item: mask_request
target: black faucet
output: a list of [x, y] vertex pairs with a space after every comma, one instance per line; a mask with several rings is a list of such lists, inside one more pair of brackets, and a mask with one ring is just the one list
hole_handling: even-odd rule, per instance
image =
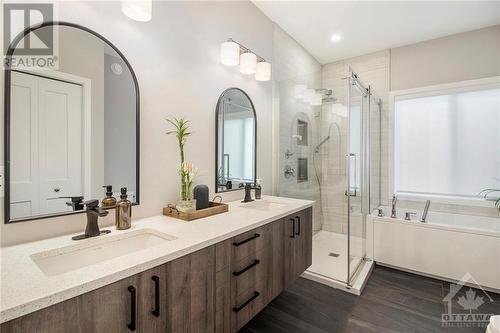
[[98, 224], [98, 217], [102, 217], [107, 216], [109, 212], [99, 207], [99, 201], [94, 199], [92, 200], [88, 200], [83, 203], [86, 207], [87, 223], [85, 231], [85, 234], [79, 235], [72, 237], [73, 240], [79, 240], [98, 236], [102, 234], [106, 234], [112, 232], [109, 230], [100, 230]]
[[244, 190], [245, 188], [245, 196], [242, 202], [245, 203], [254, 201], [252, 198], [251, 194], [251, 190], [253, 189], [256, 190], [260, 190], [260, 186], [252, 186], [252, 183], [245, 183]]

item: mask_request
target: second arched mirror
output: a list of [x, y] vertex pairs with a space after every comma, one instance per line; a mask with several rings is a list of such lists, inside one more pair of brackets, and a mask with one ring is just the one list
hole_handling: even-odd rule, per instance
[[231, 88], [224, 91], [219, 98], [216, 109], [216, 173], [215, 177], [216, 187], [216, 192], [222, 192], [240, 189], [245, 183], [255, 183], [256, 179], [256, 156], [257, 124], [255, 108], [249, 96], [242, 90], [238, 88]]

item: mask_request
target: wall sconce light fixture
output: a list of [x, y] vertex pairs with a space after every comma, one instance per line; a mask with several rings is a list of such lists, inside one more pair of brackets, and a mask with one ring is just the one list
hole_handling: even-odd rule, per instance
[[239, 64], [240, 73], [248, 75], [255, 74], [255, 80], [260, 81], [271, 81], [271, 64], [267, 62], [264, 58], [258, 55], [250, 49], [231, 39], [229, 39], [225, 42], [221, 43], [220, 52], [221, 64], [228, 66], [235, 66]]

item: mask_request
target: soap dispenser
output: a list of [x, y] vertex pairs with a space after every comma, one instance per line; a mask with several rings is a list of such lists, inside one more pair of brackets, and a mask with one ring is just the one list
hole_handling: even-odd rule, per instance
[[116, 217], [115, 224], [117, 230], [123, 230], [131, 228], [131, 208], [132, 204], [127, 198], [127, 187], [122, 187], [121, 192], [120, 199], [116, 205]]
[[102, 198], [101, 206], [104, 207], [113, 207], [115, 206], [117, 201], [115, 197], [113, 197], [112, 186], [113, 185], [107, 185], [102, 187], [106, 189], [106, 196], [103, 200]]
[[262, 194], [261, 179], [256, 179], [255, 190], [255, 199], [259, 200], [263, 196], [261, 196]]

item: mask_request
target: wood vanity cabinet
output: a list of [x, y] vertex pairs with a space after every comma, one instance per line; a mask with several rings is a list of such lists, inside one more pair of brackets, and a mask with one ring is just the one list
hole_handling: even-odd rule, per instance
[[133, 332], [156, 333], [185, 332], [216, 333], [236, 332], [295, 280], [312, 264], [312, 207], [234, 237], [133, 276], [2, 324], [0, 328], [1, 333], [21, 332], [52, 333], [76, 332], [81, 333], [126, 333]]
[[[93, 332], [97, 333], [124, 332], [165, 332], [167, 316], [165, 310], [161, 308], [162, 301], [165, 305], [165, 295], [162, 295], [162, 290], [166, 290], [166, 266], [163, 265], [119, 281], [79, 296], [7, 322], [0, 326], [1, 333], [20, 332], [55, 333], [78, 332], [82, 333]], [[155, 302], [156, 295], [160, 295], [159, 302]], [[152, 313], [155, 309], [160, 311]], [[160, 303], [160, 308], [156, 307]], [[159, 293], [156, 292], [159, 287]]]
[[284, 229], [285, 229], [284, 246], [284, 284], [286, 288], [294, 282], [312, 263], [312, 208], [309, 208], [290, 215], [283, 219]]

